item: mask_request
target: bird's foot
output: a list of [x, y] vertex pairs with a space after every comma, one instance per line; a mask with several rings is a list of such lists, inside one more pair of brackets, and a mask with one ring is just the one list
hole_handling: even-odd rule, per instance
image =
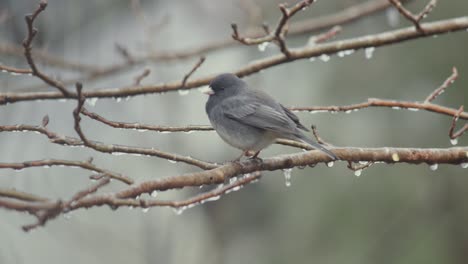
[[248, 158], [251, 160], [257, 161], [258, 162], [262, 162], [263, 160], [259, 157], [258, 156], [260, 152], [261, 151], [258, 151], [254, 153], [252, 157]]

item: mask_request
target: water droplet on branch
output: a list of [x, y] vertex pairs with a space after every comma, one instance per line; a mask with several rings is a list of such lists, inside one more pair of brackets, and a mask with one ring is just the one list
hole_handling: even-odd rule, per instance
[[189, 89], [180, 89], [179, 91], [178, 89], [178, 94], [182, 96], [188, 95], [190, 91]]
[[452, 145], [457, 145], [458, 143], [458, 138], [453, 138], [455, 139], [451, 139], [450, 142]]
[[358, 177], [361, 176], [362, 170], [363, 169], [359, 169], [355, 171], [354, 170], [354, 175]]
[[366, 59], [371, 59], [375, 50], [375, 47], [369, 47], [365, 49], [365, 55]]
[[258, 45], [258, 49], [260, 52], [264, 52], [269, 44], [269, 42], [264, 42]]
[[96, 97], [92, 98], [90, 98], [86, 100], [87, 104], [93, 107], [95, 106], [98, 100], [98, 98]]
[[289, 169], [283, 169], [283, 173], [285, 180], [285, 184], [287, 187], [291, 186], [291, 176], [292, 168], [287, 168]]
[[319, 58], [324, 62], [328, 62], [330, 60], [330, 56], [326, 54], [322, 54]]

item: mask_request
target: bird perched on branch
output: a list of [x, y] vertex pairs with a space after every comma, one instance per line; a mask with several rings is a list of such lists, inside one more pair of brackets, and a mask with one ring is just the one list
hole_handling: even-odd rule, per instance
[[210, 121], [212, 125], [220, 137], [228, 144], [244, 151], [237, 160], [251, 152], [254, 152], [252, 159], [257, 157], [260, 151], [273, 143], [278, 138], [288, 139], [303, 142], [318, 150], [322, 151], [335, 161], [337, 159], [336, 155], [328, 149], [309, 138], [299, 130], [309, 131], [306, 127], [301, 124], [297, 116], [266, 93], [262, 91], [249, 88], [246, 82], [245, 82], [233, 74], [225, 73], [218, 76], [212, 80], [209, 86], [211, 90], [208, 94], [210, 95], [205, 108]]

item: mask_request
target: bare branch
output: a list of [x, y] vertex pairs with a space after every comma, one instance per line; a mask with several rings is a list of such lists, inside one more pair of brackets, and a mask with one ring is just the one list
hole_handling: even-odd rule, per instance
[[[388, 107], [394, 109], [404, 109], [416, 111], [417, 110], [424, 110], [450, 116], [455, 116], [457, 109], [450, 108], [431, 103], [425, 103], [409, 101], [403, 101], [380, 99], [374, 98], [370, 98], [365, 102], [351, 105], [341, 106], [327, 106], [305, 107], [291, 107], [290, 110], [295, 111], [319, 112], [323, 111], [336, 112], [347, 112], [358, 111], [356, 110], [372, 107]], [[460, 114], [460, 118], [468, 120], [468, 112], [463, 112]]]
[[[468, 16], [428, 23], [424, 24], [425, 33], [424, 34], [416, 30], [412, 27], [361, 37], [325, 43], [321, 44], [294, 50], [290, 50], [291, 55], [289, 58], [282, 54], [263, 59], [249, 64], [239, 69], [233, 73], [241, 77], [247, 76], [268, 68], [301, 59], [316, 57], [325, 54], [329, 55], [344, 51], [362, 49], [370, 47], [378, 47], [397, 43], [414, 39], [437, 35], [454, 31], [464, 30], [468, 28]], [[182, 81], [176, 81], [159, 85], [126, 87], [109, 89], [99, 89], [92, 91], [88, 91], [83, 93], [86, 98], [106, 98], [125, 97], [139, 95], [143, 94], [158, 93], [182, 89]], [[30, 93], [0, 93], [0, 104], [12, 103], [20, 101], [55, 99], [65, 98], [62, 94], [55, 92], [32, 92]], [[196, 88], [207, 84], [216, 76], [212, 75], [187, 82], [184, 89]]]
[[463, 113], [463, 106], [460, 106], [459, 110], [457, 112], [453, 117], [451, 125], [449, 129], [449, 135], [450, 139], [455, 140], [459, 137], [463, 135], [467, 130], [468, 132], [468, 123], [465, 123], [464, 126], [457, 131], [455, 133], [455, 130], [456, 124], [459, 118], [461, 113]]
[[[280, 4], [279, 8], [283, 16], [280, 18], [274, 31], [267, 35], [262, 37], [254, 38], [247, 38], [239, 36], [238, 28], [236, 24], [231, 24], [233, 31], [232, 37], [236, 40], [245, 45], [255, 45], [267, 42], [276, 41], [278, 44], [282, 53], [287, 57], [290, 57], [290, 52], [286, 45], [285, 41], [285, 37], [287, 33], [287, 25], [289, 20], [293, 16], [299, 11], [304, 9], [311, 5], [316, 0], [303, 0], [298, 3], [291, 8], [287, 8], [285, 4]], [[270, 31], [268, 30], [264, 28], [265, 31]]]
[[15, 199], [23, 201], [34, 202], [44, 202], [49, 200], [47, 198], [39, 197], [39, 196], [24, 192], [19, 191], [15, 189], [6, 189], [0, 188], [0, 197], [14, 198]]
[[148, 76], [151, 72], [151, 70], [147, 68], [142, 72], [142, 73], [134, 78], [134, 84], [135, 86], [139, 86], [142, 80]]
[[190, 77], [204, 62], [206, 58], [203, 55], [199, 60], [192, 68], [184, 77], [182, 80], [182, 82], [181, 87], [184, 88], [187, 82], [187, 81]]
[[415, 15], [410, 11], [403, 7], [402, 3], [398, 0], [389, 0], [390, 3], [395, 6], [396, 9], [406, 18], [413, 23], [418, 31], [422, 32], [426, 31], [421, 27], [420, 21], [430, 13], [437, 3], [437, 0], [430, 0], [430, 1], [418, 15]]
[[107, 125], [115, 128], [126, 129], [132, 129], [141, 131], [146, 130], [160, 132], [180, 132], [203, 131], [213, 131], [213, 128], [210, 126], [205, 126], [201, 125], [197, 126], [196, 125], [184, 126], [178, 126], [180, 127], [172, 126], [159, 126], [143, 124], [135, 123], [127, 123], [123, 122], [111, 121], [95, 113], [91, 112], [84, 108], [82, 108], [81, 113], [97, 121]]
[[3, 72], [9, 73], [15, 75], [20, 75], [24, 74], [28, 75], [32, 74], [32, 70], [28, 69], [24, 69], [12, 67], [7, 66], [3, 65], [0, 65], [0, 71]]
[[[361, 4], [357, 4], [335, 13], [314, 18], [291, 23], [288, 32], [290, 36], [294, 35], [309, 34], [316, 32], [335, 26], [353, 22], [372, 14], [386, 9], [391, 5], [388, 0], [371, 0]], [[78, 80], [73, 79], [62, 82], [67, 85], [76, 83], [78, 81], [87, 81], [117, 73], [130, 67], [127, 63], [102, 67], [86, 64], [67, 61], [62, 58], [54, 56], [43, 51], [33, 51], [33, 56], [38, 60], [61, 69], [66, 69], [83, 72], [89, 75]], [[134, 65], [145, 63], [149, 61], [157, 62], [162, 61], [184, 60], [196, 56], [221, 49], [231, 47], [238, 43], [231, 38], [221, 40], [188, 50], [178, 51], [163, 51], [145, 56], [134, 58]], [[8, 55], [23, 55], [23, 49], [7, 43], [2, 43], [0, 46], [0, 53]], [[264, 35], [265, 27], [262, 27], [262, 31], [254, 30], [246, 35], [247, 38], [256, 38]], [[28, 87], [28, 91], [33, 89]], [[268, 29], [267, 34], [270, 33]]]
[[53, 219], [62, 213], [66, 213], [70, 211], [70, 206], [76, 203], [81, 199], [95, 192], [100, 188], [110, 183], [110, 178], [106, 177], [95, 184], [87, 188], [76, 193], [69, 201], [65, 202], [58, 200], [55, 204], [55, 206], [35, 213], [37, 218], [37, 222], [29, 225], [25, 225], [22, 227], [25, 232], [29, 231], [40, 226], [44, 226], [49, 220]]
[[20, 170], [33, 167], [43, 167], [45, 168], [57, 166], [76, 167], [95, 172], [100, 174], [104, 174], [109, 177], [118, 180], [127, 184], [132, 184], [134, 181], [126, 176], [104, 169], [100, 168], [89, 162], [73, 161], [68, 160], [52, 159], [45, 159], [43, 160], [26, 161], [15, 163], [0, 163], [0, 169], [9, 169]]
[[309, 39], [308, 44], [316, 44], [325, 42], [333, 38], [337, 35], [342, 31], [342, 28], [339, 26], [334, 26], [334, 27], [327, 31], [319, 35], [315, 36], [313, 36]]
[[[112, 153], [141, 155], [146, 156], [153, 156], [177, 162], [183, 162], [204, 169], [211, 169], [217, 166], [216, 164], [196, 159], [188, 156], [184, 156], [172, 153], [165, 152], [152, 148], [143, 148], [112, 144], [106, 144], [95, 141], [88, 141], [90, 147], [99, 152], [112, 154]], [[84, 143], [79, 139], [71, 137], [67, 137], [61, 136], [41, 126], [19, 125], [13, 125], [9, 126], [0, 126], [0, 132], [36, 132], [44, 135], [48, 137], [52, 143], [67, 146], [84, 146]]]
[[432, 101], [438, 96], [444, 92], [446, 88], [450, 85], [456, 80], [458, 76], [458, 72], [455, 66], [452, 69], [452, 75], [446, 79], [442, 85], [431, 93], [425, 100], [425, 101], [423, 102], [428, 103]]
[[33, 59], [31, 51], [32, 49], [32, 42], [38, 31], [34, 26], [34, 22], [37, 17], [41, 12], [45, 10], [47, 6], [47, 2], [45, 0], [41, 0], [38, 7], [34, 12], [34, 13], [25, 17], [26, 22], [28, 31], [28, 35], [23, 42], [24, 51], [24, 55], [31, 69], [31, 73], [36, 76], [49, 85], [54, 87], [58, 89], [62, 93], [64, 97], [72, 97], [72, 94], [68, 92], [64, 85], [58, 81], [52, 79], [46, 75], [41, 72], [36, 65]]

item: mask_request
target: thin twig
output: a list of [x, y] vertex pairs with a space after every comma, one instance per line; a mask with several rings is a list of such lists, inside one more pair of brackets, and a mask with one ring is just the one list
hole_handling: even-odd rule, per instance
[[151, 125], [136, 123], [130, 123], [114, 121], [109, 120], [101, 116], [96, 113], [88, 111], [86, 108], [82, 108], [81, 113], [97, 121], [107, 125], [115, 128], [126, 129], [131, 129], [141, 131], [149, 130], [147, 131], [166, 132], [181, 132], [204, 131], [213, 131], [213, 127], [204, 125], [206, 126], [201, 125], [197, 126], [196, 125], [182, 126], [161, 126]]
[[415, 15], [410, 11], [405, 8], [399, 0], [389, 0], [390, 3], [395, 6], [396, 9], [406, 18], [413, 23], [417, 30], [424, 33], [425, 31], [422, 26], [421, 27], [420, 21], [430, 13], [437, 3], [437, 0], [430, 0], [430, 1], [423, 9], [418, 15]]
[[63, 84], [56, 80], [54, 80], [41, 72], [36, 65], [32, 56], [31, 49], [32, 51], [32, 42], [37, 34], [37, 30], [34, 26], [34, 22], [37, 17], [40, 13], [46, 9], [47, 5], [47, 1], [41, 0], [38, 7], [33, 14], [27, 15], [25, 16], [28, 32], [27, 36], [23, 42], [24, 51], [24, 55], [31, 69], [31, 73], [49, 85], [54, 87], [58, 89], [62, 93], [64, 97], [72, 97], [73, 95], [69, 92], [67, 90]]
[[110, 177], [106, 177], [95, 184], [85, 189], [80, 191], [73, 195], [71, 199], [66, 202], [59, 200], [56, 202], [56, 206], [35, 213], [37, 218], [37, 222], [33, 224], [25, 225], [21, 228], [26, 232], [30, 231], [32, 229], [36, 228], [40, 226], [44, 226], [48, 221], [55, 218], [59, 215], [63, 213], [68, 213], [72, 205], [77, 203], [81, 199], [95, 192], [100, 188], [110, 183]]
[[185, 76], [183, 77], [181, 86], [182, 90], [185, 86], [187, 82], [187, 81], [193, 74], [204, 62], [206, 58], [203, 55], [199, 60]]
[[26, 74], [24, 75], [29, 75], [33, 73], [32, 70], [28, 69], [24, 69], [12, 67], [7, 66], [3, 65], [0, 65], [0, 71], [2, 72], [6, 72], [15, 75], [21, 75]]
[[453, 117], [451, 125], [449, 129], [449, 135], [450, 139], [454, 140], [461, 136], [467, 131], [468, 131], [468, 123], [465, 123], [464, 126], [455, 132], [455, 130], [456, 124], [460, 116], [460, 115], [463, 111], [463, 105], [462, 105], [457, 112]]
[[334, 27], [327, 31], [323, 33], [316, 36], [311, 36], [313, 37], [309, 38], [308, 45], [315, 44], [313, 45], [325, 42], [333, 38], [341, 32], [342, 30], [341, 26], [334, 26]]
[[438, 96], [444, 92], [446, 88], [450, 85], [456, 80], [458, 76], [458, 72], [455, 66], [452, 69], [452, 75], [446, 79], [442, 85], [431, 93], [424, 101], [426, 103], [428, 103], [432, 101]]
[[42, 160], [38, 160], [28, 161], [13, 163], [0, 163], [0, 169], [7, 169], [20, 170], [33, 167], [42, 167], [46, 168], [51, 167], [59, 167], [63, 166], [70, 167], [76, 167], [95, 172], [100, 174], [104, 174], [109, 177], [118, 180], [127, 184], [133, 184], [134, 181], [128, 177], [118, 173], [110, 171], [106, 169], [101, 168], [89, 162], [55, 159], [44, 159]]
[[139, 86], [142, 80], [148, 76], [151, 72], [151, 70], [147, 68], [148, 69], [146, 69], [140, 74], [134, 78], [134, 84], [135, 86]]
[[0, 188], [0, 197], [4, 197], [11, 198], [23, 201], [34, 202], [45, 202], [50, 200], [46, 198], [45, 198], [32, 194], [16, 190], [17, 189], [6, 189]]
[[[287, 25], [289, 20], [293, 16], [299, 11], [304, 9], [311, 5], [316, 0], [303, 0], [298, 3], [291, 8], [287, 8], [285, 4], [280, 4], [279, 8], [282, 14], [281, 18], [280, 18], [274, 31], [267, 35], [262, 37], [255, 38], [251, 38], [241, 37], [238, 31], [237, 24], [233, 23], [231, 27], [233, 31], [232, 36], [234, 40], [236, 40], [245, 45], [255, 45], [267, 42], [276, 41], [278, 44], [282, 53], [289, 58], [290, 56], [290, 52], [286, 45], [285, 41], [285, 37], [287, 33]], [[264, 26], [265, 32], [270, 30], [266, 30]]]
[[[447, 107], [431, 103], [423, 103], [421, 102], [409, 101], [389, 100], [385, 99], [369, 98], [366, 102], [349, 105], [341, 106], [325, 106], [303, 107], [291, 107], [290, 110], [294, 111], [317, 112], [342, 112], [349, 113], [362, 109], [372, 107], [388, 107], [394, 109], [405, 109], [413, 111], [424, 110], [436, 113], [453, 117], [456, 113], [457, 109]], [[468, 112], [463, 112], [460, 114], [460, 118], [468, 120]]]

